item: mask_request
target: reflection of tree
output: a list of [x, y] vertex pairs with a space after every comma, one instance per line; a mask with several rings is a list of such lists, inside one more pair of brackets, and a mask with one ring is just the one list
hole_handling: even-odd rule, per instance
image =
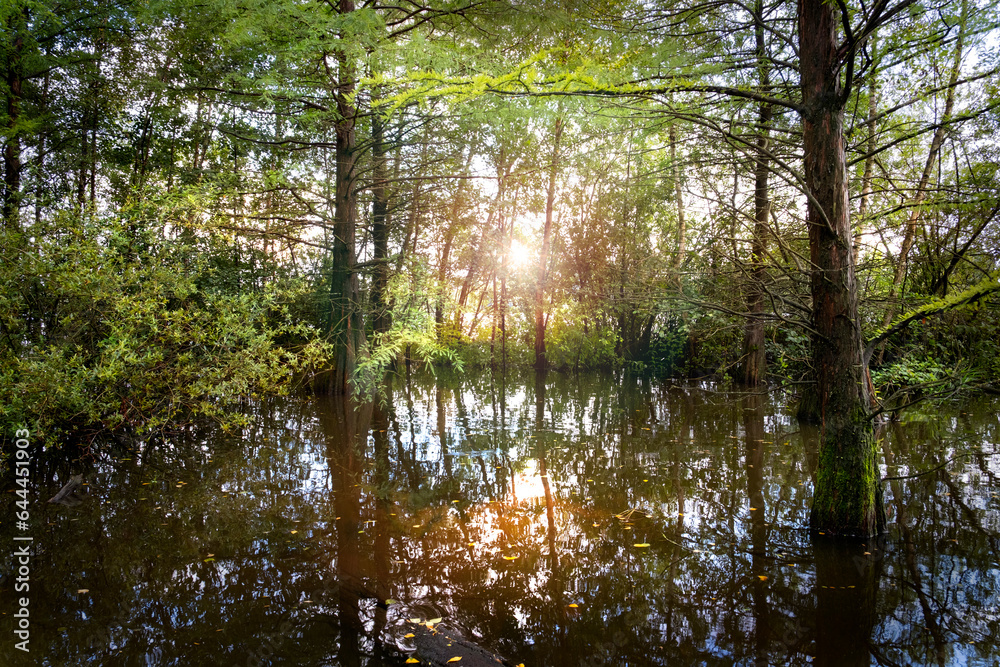
[[767, 556], [768, 542], [766, 519], [766, 503], [764, 495], [764, 449], [765, 429], [764, 396], [759, 393], [749, 393], [743, 397], [743, 422], [745, 441], [745, 461], [750, 508], [751, 532], [750, 546], [752, 557], [751, 565], [754, 626], [754, 652], [755, 664], [767, 664], [770, 628], [768, 590], [774, 584], [768, 582], [769, 572]]
[[[141, 467], [106, 469], [89, 479], [103, 502], [88, 501], [76, 508], [47, 507], [37, 535], [39, 586], [37, 639], [54, 664], [140, 663], [148, 646], [158, 646], [162, 663], [244, 664], [253, 656], [277, 664], [377, 664], [392, 654], [402, 618], [443, 616], [471, 640], [524, 664], [732, 664], [804, 662], [803, 653], [842, 655], [850, 643], [871, 647], [886, 664], [932, 664], [941, 660], [930, 626], [940, 634], [946, 663], [960, 661], [956, 646], [1000, 635], [995, 609], [999, 584], [987, 574], [995, 557], [997, 518], [990, 456], [958, 459], [948, 470], [888, 485], [900, 527], [900, 548], [815, 554], [801, 528], [808, 517], [810, 464], [802, 434], [791, 434], [791, 421], [767, 395], [749, 397], [678, 385], [650, 385], [552, 373], [508, 386], [506, 407], [493, 418], [489, 378], [465, 376], [460, 389], [448, 379], [413, 378], [392, 388], [388, 404], [348, 410], [344, 402], [254, 404], [251, 428], [232, 441], [205, 431], [148, 454]], [[899, 424], [886, 438], [899, 476], [926, 469], [967, 447], [976, 452], [998, 433], [996, 411], [988, 407], [968, 418]], [[986, 645], [962, 649], [978, 659], [996, 651]], [[512, 474], [517, 477], [517, 503], [509, 492]]]
[[[360, 459], [364, 458], [372, 409], [371, 405], [358, 406], [348, 399], [338, 397], [330, 399], [325, 409], [320, 412], [321, 430], [325, 437], [330, 465], [331, 493], [335, 516], [327, 519], [335, 525], [336, 535], [337, 616], [340, 632], [338, 657], [345, 666], [360, 665], [360, 636], [364, 628], [361, 618], [360, 600], [368, 596], [361, 570], [359, 533], [361, 529], [361, 476], [363, 468]], [[376, 532], [382, 528], [376, 525]]]
[[882, 566], [879, 560], [859, 561], [855, 558], [861, 545], [853, 541], [816, 540], [813, 544], [816, 566], [816, 639], [817, 665], [869, 665], [871, 661], [870, 647], [876, 612], [876, 601]]

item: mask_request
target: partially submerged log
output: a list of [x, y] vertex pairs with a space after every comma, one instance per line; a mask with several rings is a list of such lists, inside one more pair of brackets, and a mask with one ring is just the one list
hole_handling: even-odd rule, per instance
[[499, 665], [506, 667], [514, 667], [514, 664], [501, 656], [497, 655], [470, 641], [463, 639], [457, 631], [440, 625], [434, 626], [422, 623], [411, 623], [417, 649], [416, 658], [420, 660], [420, 665], [431, 665], [435, 667], [495, 667]]
[[79, 474], [71, 477], [70, 480], [47, 502], [61, 504], [72, 507], [81, 503], [84, 499], [78, 492], [83, 483], [83, 476]]

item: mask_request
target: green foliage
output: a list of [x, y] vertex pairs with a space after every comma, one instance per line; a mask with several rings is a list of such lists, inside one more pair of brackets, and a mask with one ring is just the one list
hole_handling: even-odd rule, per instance
[[872, 335], [871, 340], [876, 341], [886, 338], [903, 329], [914, 321], [921, 320], [949, 311], [977, 304], [986, 297], [1000, 290], [1000, 270], [997, 270], [967, 289], [941, 298], [932, 299], [918, 307], [896, 318], [892, 325], [876, 332]]
[[577, 370], [586, 369], [606, 369], [620, 367], [622, 360], [616, 352], [617, 337], [611, 328], [593, 326], [587, 327], [565, 315], [559, 314], [550, 322], [547, 338], [547, 356], [551, 364], [556, 368]]
[[356, 366], [352, 380], [356, 391], [361, 397], [370, 398], [377, 393], [386, 371], [404, 355], [423, 364], [433, 371], [435, 362], [453, 365], [461, 369], [463, 361], [455, 351], [439, 342], [433, 318], [416, 297], [413, 282], [421, 283], [427, 273], [418, 266], [409, 275], [397, 274], [390, 279], [387, 288], [388, 302], [393, 304], [390, 330], [381, 333], [373, 334], [368, 342], [366, 351]]
[[29, 236], [4, 231], [2, 241], [5, 255], [0, 276], [0, 321], [3, 333], [0, 361], [0, 419], [5, 433], [24, 425], [49, 446], [73, 439], [123, 431], [141, 435], [198, 414], [231, 425], [241, 420], [231, 408], [240, 400], [257, 392], [282, 393], [295, 373], [304, 373], [322, 360], [327, 348], [311, 325], [293, 321], [288, 307], [308, 289], [304, 282], [290, 279], [264, 281], [260, 287], [225, 290], [216, 287], [213, 257], [193, 236], [187, 241], [176, 240], [173, 227], [140, 230], [135, 219], [86, 217], [65, 213], [31, 227]]
[[950, 369], [942, 365], [933, 358], [920, 358], [908, 357], [872, 372], [872, 381], [879, 393], [884, 395], [908, 386], [929, 385], [949, 376]]
[[682, 369], [688, 338], [688, 328], [678, 317], [670, 321], [668, 325], [660, 330], [651, 341], [647, 364], [648, 370], [656, 375], [665, 376], [674, 376], [679, 374]]

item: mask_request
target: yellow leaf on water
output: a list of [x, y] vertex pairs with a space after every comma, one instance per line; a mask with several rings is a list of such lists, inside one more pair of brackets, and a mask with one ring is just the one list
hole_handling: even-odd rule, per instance
[[765, 581], [769, 578], [765, 575], [758, 575], [758, 579], [762, 581]]
[[520, 556], [503, 556], [504, 559], [510, 561], [515, 560]]
[[290, 533], [291, 534], [295, 534], [299, 531], [295, 530], [291, 530]]
[[446, 662], [450, 663], [457, 662], [461, 660], [461, 658], [460, 656], [456, 656], [451, 658]]
[[637, 543], [633, 545], [634, 547], [643, 548], [651, 546], [649, 543]]
[[412, 623], [416, 623], [417, 624], [422, 623], [421, 619], [413, 618], [407, 620]]
[[404, 635], [404, 638], [412, 638], [416, 636], [412, 633], [407, 633], [409, 634]]
[[578, 608], [579, 606], [579, 605], [575, 603], [572, 603], [568, 605], [571, 608]]
[[89, 589], [78, 589], [78, 594], [88, 593], [89, 591]]
[[419, 663], [419, 660], [416, 659], [411, 657], [410, 659], [409, 657], [406, 661], [407, 664], [414, 664]]
[[428, 626], [429, 625], [434, 625], [440, 623], [443, 619], [440, 617], [432, 619], [431, 619], [427, 621]]

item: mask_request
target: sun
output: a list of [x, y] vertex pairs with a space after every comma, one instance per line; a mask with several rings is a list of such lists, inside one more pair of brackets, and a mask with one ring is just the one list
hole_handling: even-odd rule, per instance
[[508, 263], [514, 270], [522, 271], [529, 267], [534, 263], [535, 259], [532, 249], [524, 245], [519, 240], [513, 240], [508, 253]]

